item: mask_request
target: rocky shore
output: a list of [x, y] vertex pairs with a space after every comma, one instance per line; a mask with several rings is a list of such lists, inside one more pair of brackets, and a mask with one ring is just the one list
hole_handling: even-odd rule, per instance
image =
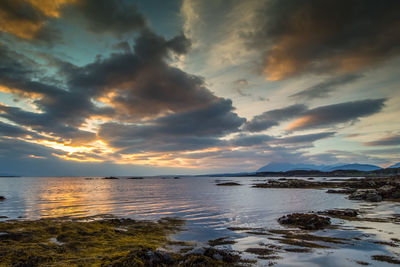
[[384, 200], [391, 200], [396, 201], [400, 200], [400, 176], [396, 176], [394, 177], [368, 178], [354, 178], [346, 180], [318, 181], [313, 181], [298, 179], [270, 180], [265, 183], [257, 183], [252, 186], [256, 188], [291, 188], [314, 189], [329, 189], [326, 193], [332, 193], [347, 194], [350, 200], [361, 200], [373, 202], [378, 202]]
[[[110, 215], [81, 218], [71, 218], [67, 217], [52, 219], [44, 219], [33, 221], [25, 221], [13, 220], [0, 222], [0, 266], [13, 266], [17, 267], [28, 266], [111, 266], [117, 267], [134, 266], [243, 266], [251, 261], [241, 259], [240, 255], [232, 251], [218, 249], [211, 247], [193, 247], [189, 244], [170, 240], [167, 236], [180, 230], [185, 221], [174, 218], [165, 218], [154, 222], [117, 218]], [[179, 251], [168, 250], [170, 246], [181, 247]]]

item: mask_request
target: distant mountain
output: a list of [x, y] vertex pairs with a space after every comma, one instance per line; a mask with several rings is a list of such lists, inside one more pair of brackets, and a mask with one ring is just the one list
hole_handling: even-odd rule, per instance
[[389, 168], [400, 168], [400, 162], [397, 163], [388, 167]]
[[382, 169], [381, 167], [375, 165], [365, 164], [359, 164], [355, 163], [357, 164], [349, 164], [341, 165], [330, 168], [327, 170], [326, 171], [345, 170], [351, 170], [368, 171], [372, 171]]
[[284, 163], [280, 163], [274, 162], [266, 165], [257, 170], [257, 172], [282, 172], [294, 170], [321, 170], [321, 169], [326, 166], [320, 166], [309, 164], [300, 164]]
[[266, 165], [257, 170], [257, 172], [282, 172], [298, 170], [316, 170], [326, 172], [338, 170], [353, 170], [366, 171], [370, 171], [382, 169], [378, 166], [366, 164], [347, 164], [325, 165], [301, 164], [283, 163], [285, 162], [278, 163], [274, 162]]

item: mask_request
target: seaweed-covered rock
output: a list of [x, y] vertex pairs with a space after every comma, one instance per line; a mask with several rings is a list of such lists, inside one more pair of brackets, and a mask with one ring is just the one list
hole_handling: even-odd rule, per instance
[[373, 189], [359, 189], [357, 190], [349, 196], [349, 199], [354, 200], [363, 200], [373, 202], [377, 202], [382, 201], [382, 197], [378, 192], [377, 190]]
[[154, 251], [150, 249], [140, 248], [142, 249], [133, 250], [126, 256], [116, 261], [112, 262], [110, 266], [116, 267], [135, 266], [171, 266], [176, 261], [166, 252], [160, 251], [158, 250]]
[[345, 189], [330, 189], [326, 191], [326, 193], [337, 194], [351, 194], [355, 192], [356, 190], [357, 189], [347, 188]]
[[385, 185], [383, 186], [378, 188], [377, 190], [382, 197], [385, 198], [392, 198], [393, 193], [398, 189], [395, 186], [391, 185]]
[[358, 211], [354, 209], [332, 209], [330, 210], [329, 210], [318, 212], [318, 214], [321, 214], [336, 217], [355, 217], [358, 215]]
[[324, 228], [330, 225], [330, 218], [316, 215], [317, 214], [292, 213], [294, 214], [285, 215], [277, 220], [280, 224], [296, 226], [302, 229], [311, 230], [315, 230]]
[[323, 184], [319, 182], [314, 182], [298, 179], [287, 179], [283, 181], [271, 180], [270, 179], [267, 183], [261, 184], [256, 184], [252, 187], [261, 188], [317, 188], [322, 186]]

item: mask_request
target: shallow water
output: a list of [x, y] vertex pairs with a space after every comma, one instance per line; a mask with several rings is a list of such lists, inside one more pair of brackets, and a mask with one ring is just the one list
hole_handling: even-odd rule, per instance
[[[252, 188], [251, 185], [265, 179], [256, 177], [217, 178], [213, 177], [184, 177], [180, 179], [162, 178], [130, 179], [107, 180], [103, 179], [86, 179], [82, 177], [20, 177], [16, 178], [0, 178], [0, 194], [8, 199], [0, 203], [0, 216], [6, 216], [10, 219], [35, 219], [43, 217], [76, 216], [84, 216], [100, 214], [110, 214], [137, 219], [155, 220], [164, 217], [176, 216], [186, 219], [186, 230], [174, 237], [179, 240], [192, 240], [200, 243], [217, 237], [228, 236], [239, 242], [227, 247], [242, 251], [249, 247], [254, 247], [270, 241], [265, 236], [253, 236], [239, 232], [232, 232], [226, 227], [252, 227], [270, 229], [282, 228], [276, 220], [283, 215], [294, 212], [320, 211], [335, 208], [360, 208], [366, 213], [362, 216], [379, 217], [400, 214], [399, 203], [384, 202], [376, 204], [368, 204], [349, 200], [342, 194], [326, 194], [324, 190], [298, 189], [274, 189]], [[354, 266], [359, 259], [377, 266], [382, 266], [386, 264], [370, 260], [370, 255], [381, 254], [399, 256], [400, 249], [361, 241], [355, 246], [343, 246], [332, 249], [313, 249], [313, 253], [288, 253], [281, 255], [282, 259], [274, 260], [277, 266]], [[320, 232], [325, 235], [340, 234], [348, 236], [367, 235], [365, 239], [390, 241], [390, 238], [400, 238], [400, 225], [392, 223], [348, 222], [341, 220], [332, 220], [336, 224], [341, 225], [345, 230]], [[216, 182], [222, 182], [226, 180], [239, 182], [243, 186], [215, 186]], [[353, 226], [372, 227], [373, 229], [357, 229]], [[259, 265], [269, 263], [260, 260]], [[244, 257], [253, 257], [245, 253]]]

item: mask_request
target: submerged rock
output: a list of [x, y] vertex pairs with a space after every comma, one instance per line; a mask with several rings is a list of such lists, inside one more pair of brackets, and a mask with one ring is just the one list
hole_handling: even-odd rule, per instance
[[359, 189], [357, 190], [349, 196], [349, 199], [354, 200], [363, 200], [373, 202], [378, 202], [382, 201], [382, 197], [378, 192], [377, 190], [373, 189]]
[[7, 199], [3, 196], [0, 196], [0, 201], [3, 201]]
[[296, 226], [302, 229], [311, 230], [316, 230], [324, 228], [330, 225], [331, 224], [330, 219], [331, 218], [315, 215], [317, 214], [292, 213], [294, 214], [285, 215], [277, 220], [280, 224]]

